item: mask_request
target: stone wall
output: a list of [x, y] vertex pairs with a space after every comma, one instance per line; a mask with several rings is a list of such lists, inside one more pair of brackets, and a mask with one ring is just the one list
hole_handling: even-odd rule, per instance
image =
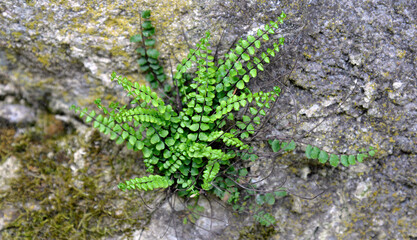
[[[109, 83], [109, 74], [114, 71], [142, 82], [135, 59], [134, 49], [127, 39], [138, 31], [140, 10], [150, 9], [156, 29], [158, 46], [168, 70], [170, 58], [172, 62], [185, 56], [188, 44], [193, 45], [209, 29], [216, 43], [224, 29], [226, 36], [220, 47], [223, 51], [234, 38], [256, 28], [285, 11], [289, 17], [280, 33], [286, 37], [287, 45], [279, 58], [266, 69], [269, 74], [262, 74], [252, 87], [275, 82], [281, 73], [289, 71], [297, 62], [291, 75], [283, 81], [284, 86], [276, 117], [270, 120], [270, 137], [288, 133], [299, 136], [315, 128], [305, 141], [340, 154], [352, 154], [360, 148], [372, 145], [379, 149], [376, 157], [351, 168], [341, 167], [334, 169], [303, 158], [300, 152], [267, 163], [275, 164], [292, 179], [285, 185], [295, 193], [279, 201], [272, 211], [278, 220], [273, 239], [417, 239], [417, 82], [417, 4], [414, 0], [382, 1], [326, 0], [298, 1], [214, 1], [186, 0], [172, 1], [74, 1], [23, 1], [5, 0], [0, 5], [0, 117], [9, 122], [28, 123], [35, 121], [33, 116], [41, 110], [63, 115], [74, 116], [68, 109], [70, 105], [90, 106], [97, 97], [109, 100], [124, 99], [123, 92]], [[220, 216], [227, 224], [217, 224], [214, 230], [222, 234], [215, 239], [236, 239], [241, 228], [253, 224], [250, 218], [240, 218], [229, 214], [227, 219], [221, 211]], [[152, 239], [169, 216], [169, 210], [155, 214], [148, 231], [142, 236]], [[209, 233], [199, 228], [186, 227], [179, 239], [195, 239], [207, 237]], [[318, 189], [326, 190], [324, 194], [312, 200], [306, 200], [295, 195], [308, 196]], [[175, 232], [172, 228], [165, 237], [175, 239]], [[309, 184], [309, 191], [303, 195], [300, 189]], [[291, 124], [297, 123], [297, 132], [292, 132]], [[279, 118], [288, 112], [292, 112], [287, 117]]]

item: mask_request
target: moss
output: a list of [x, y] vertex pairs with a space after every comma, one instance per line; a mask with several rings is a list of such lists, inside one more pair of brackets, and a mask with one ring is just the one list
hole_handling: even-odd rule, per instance
[[16, 40], [20, 38], [23, 34], [20, 32], [13, 32], [11, 33], [12, 35]]
[[404, 50], [397, 50], [397, 57], [401, 59], [405, 57], [406, 53], [406, 51]]
[[253, 225], [248, 227], [244, 227], [239, 233], [240, 233], [239, 239], [242, 240], [260, 240], [269, 239], [277, 233], [274, 227], [275, 226], [266, 227], [259, 224], [255, 224]]
[[[139, 171], [135, 159], [135, 154], [123, 157], [117, 152], [108, 151], [99, 144], [103, 142], [99, 134], [93, 134], [86, 143], [72, 134], [64, 135], [64, 124], [51, 115], [42, 115], [37, 124], [29, 131], [23, 135], [13, 138], [15, 132], [13, 128], [0, 128], [0, 155], [3, 160], [12, 155], [20, 159], [22, 167], [19, 171], [19, 178], [10, 181], [11, 190], [4, 192], [0, 192], [0, 209], [12, 208], [16, 209], [15, 216], [10, 222], [6, 222], [0, 238], [7, 239], [98, 239], [102, 237], [117, 234], [127, 235], [134, 229], [138, 229], [148, 221], [148, 214], [138, 198], [137, 193], [125, 194], [114, 188], [117, 183], [113, 180], [133, 175], [135, 171]], [[73, 172], [74, 161], [73, 152], [81, 148], [85, 149], [85, 167]], [[110, 176], [104, 177], [106, 171]], [[137, 204], [127, 204], [133, 201]]]
[[5, 52], [6, 52], [6, 56], [7, 60], [14, 64], [17, 62], [17, 58], [16, 58], [15, 54], [11, 53], [13, 52], [8, 49], [6, 49]]
[[50, 54], [42, 54], [44, 55], [37, 54], [37, 58], [39, 62], [41, 62], [44, 67], [48, 67], [50, 66], [50, 62], [51, 56]]
[[[15, 130], [12, 128], [7, 128], [3, 127], [5, 128], [0, 128], [0, 163], [1, 163], [7, 159], [11, 154], [12, 146], [12, 140], [15, 133]], [[1, 121], [0, 124], [1, 125], [2, 125]]]

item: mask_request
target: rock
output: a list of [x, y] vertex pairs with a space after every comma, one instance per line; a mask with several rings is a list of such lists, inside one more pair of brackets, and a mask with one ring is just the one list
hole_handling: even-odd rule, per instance
[[1, 191], [5, 191], [9, 189], [10, 188], [7, 184], [8, 179], [14, 178], [18, 177], [17, 172], [19, 170], [20, 166], [19, 160], [14, 156], [12, 156], [8, 158], [0, 165], [0, 189]]
[[[417, 167], [416, 159], [417, 131], [417, 97], [416, 79], [417, 59], [416, 0], [385, 1], [326, 0], [320, 1], [210, 1], [174, 1], [164, 4], [154, 0], [132, 2], [123, 0], [110, 3], [81, 2], [73, 0], [57, 3], [47, 0], [34, 5], [29, 1], [4, 0], [0, 5], [0, 99], [8, 102], [0, 105], [0, 117], [12, 122], [31, 123], [35, 121], [35, 110], [46, 110], [56, 114], [75, 115], [67, 108], [73, 104], [92, 107], [95, 98], [128, 100], [122, 91], [111, 83], [108, 77], [112, 70], [144, 84], [143, 77], [138, 72], [133, 45], [129, 43], [128, 37], [138, 32], [140, 11], [150, 8], [156, 30], [157, 46], [169, 75], [169, 58], [174, 63], [175, 59], [170, 53], [172, 48], [179, 60], [186, 56], [187, 40], [192, 47], [208, 29], [212, 32], [214, 43], [218, 42], [221, 31], [227, 29], [219, 50], [223, 53], [234, 39], [274, 18], [283, 10], [289, 15], [278, 34], [286, 37], [286, 45], [280, 52], [280, 56], [265, 68], [268, 74], [259, 73], [259, 78], [250, 82], [255, 89], [267, 88], [282, 80], [282, 92], [275, 110], [276, 114], [269, 121], [268, 137], [294, 134], [299, 137], [313, 129], [311, 136], [302, 140], [341, 154], [354, 154], [362, 147], [375, 146], [378, 150], [377, 155], [352, 169], [330, 167], [305, 158], [302, 152], [287, 155], [278, 161], [270, 161], [280, 166], [279, 171], [270, 178], [279, 180], [284, 173], [292, 180], [284, 186], [295, 190], [304, 182], [310, 182], [313, 194], [318, 189], [326, 189], [325, 193], [312, 200], [300, 199], [302, 208], [294, 208], [285, 197], [272, 210], [278, 218], [279, 239], [365, 239], [376, 238], [405, 239], [417, 237], [415, 207], [417, 203]], [[249, 216], [230, 216], [221, 236], [212, 235], [212, 239], [239, 238], [238, 227], [254, 223]], [[141, 239], [152, 239], [166, 227], [170, 215], [165, 206], [151, 222], [152, 233]], [[186, 226], [181, 230], [190, 239], [199, 239], [204, 234], [198, 227]], [[272, 165], [258, 162], [251, 167], [260, 173]], [[171, 227], [165, 239], [177, 239], [175, 232]], [[12, 103], [21, 100], [30, 103], [32, 108]], [[308, 165], [309, 172], [291, 171]], [[294, 66], [294, 70], [286, 80], [278, 77], [289, 73]], [[198, 223], [206, 226], [207, 222], [202, 220]], [[294, 132], [292, 126], [300, 127]], [[182, 226], [180, 220], [175, 226]]]
[[0, 118], [4, 119], [10, 123], [17, 124], [22, 124], [24, 125], [33, 123], [36, 121], [34, 109], [22, 105], [14, 104], [4, 104], [0, 103]]

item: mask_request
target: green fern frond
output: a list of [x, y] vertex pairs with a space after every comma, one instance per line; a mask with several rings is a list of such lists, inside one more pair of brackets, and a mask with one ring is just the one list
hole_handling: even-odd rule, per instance
[[203, 176], [203, 183], [201, 186], [203, 189], [207, 191], [211, 189], [212, 187], [211, 183], [217, 175], [220, 169], [220, 165], [218, 162], [214, 161], [210, 161], [207, 165], [204, 171]]
[[166, 178], [166, 177], [155, 175], [150, 175], [150, 176], [138, 178], [133, 178], [135, 179], [128, 180], [124, 183], [119, 183], [118, 188], [123, 191], [130, 190], [135, 190], [133, 189], [148, 191], [153, 190], [157, 188], [166, 188], [168, 187], [173, 183]]

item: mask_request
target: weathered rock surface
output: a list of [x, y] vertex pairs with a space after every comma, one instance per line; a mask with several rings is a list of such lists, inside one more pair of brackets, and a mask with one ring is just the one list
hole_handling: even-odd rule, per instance
[[30, 108], [23, 105], [15, 104], [4, 104], [0, 103], [0, 119], [2, 118], [7, 121], [11, 123], [20, 124], [27, 124], [32, 123], [36, 121], [34, 110]]
[[[313, 200], [307, 200], [291, 195], [276, 202], [272, 211], [277, 219], [277, 232], [271, 239], [417, 239], [417, 4], [414, 0], [329, 1], [243, 1], [233, 5], [232, 1], [114, 1], [97, 4], [72, 0], [55, 3], [46, 0], [38, 2], [5, 0], [0, 5], [0, 99], [6, 107], [13, 103], [26, 104], [32, 108], [73, 115], [67, 108], [73, 104], [90, 106], [96, 98], [120, 99], [125, 97], [119, 88], [113, 89], [108, 76], [113, 71], [142, 81], [135, 62], [134, 47], [128, 42], [128, 37], [138, 32], [140, 10], [151, 9], [157, 30], [158, 46], [167, 67], [171, 49], [180, 60], [187, 53], [185, 39], [194, 44], [209, 28], [215, 39], [229, 23], [225, 42], [230, 42], [247, 31], [255, 29], [284, 10], [289, 15], [281, 33], [287, 38], [287, 44], [281, 56], [265, 70], [270, 74], [262, 74], [253, 87], [275, 84], [281, 73], [289, 71], [297, 58], [295, 70], [286, 81], [277, 110], [277, 117], [270, 120], [271, 126], [269, 137], [292, 133], [291, 123], [299, 120], [296, 136], [300, 136], [314, 128], [312, 135], [303, 141], [340, 154], [354, 154], [360, 147], [375, 146], [379, 151], [375, 158], [352, 168], [332, 168], [304, 158], [302, 154], [292, 154], [268, 163], [260, 163], [253, 168], [268, 168], [272, 164], [278, 165], [281, 173], [286, 172], [291, 180], [284, 185], [296, 195], [309, 197], [324, 188], [324, 193]], [[234, 216], [229, 210], [214, 209], [228, 213], [227, 228], [215, 227], [211, 239], [238, 239], [240, 228], [254, 223], [250, 217]], [[154, 239], [154, 233], [166, 231], [161, 228], [171, 216], [168, 206], [165, 211], [159, 212], [143, 234], [148, 239]], [[209, 236], [198, 228], [187, 227], [179, 236], [170, 230], [165, 239], [197, 239]], [[3, 118], [10, 120], [18, 111]], [[305, 184], [310, 191], [301, 192]], [[280, 118], [291, 110], [289, 117]], [[197, 222], [206, 227], [206, 222]], [[221, 44], [223, 50], [228, 44]], [[281, 179], [278, 173], [274, 179]]]

